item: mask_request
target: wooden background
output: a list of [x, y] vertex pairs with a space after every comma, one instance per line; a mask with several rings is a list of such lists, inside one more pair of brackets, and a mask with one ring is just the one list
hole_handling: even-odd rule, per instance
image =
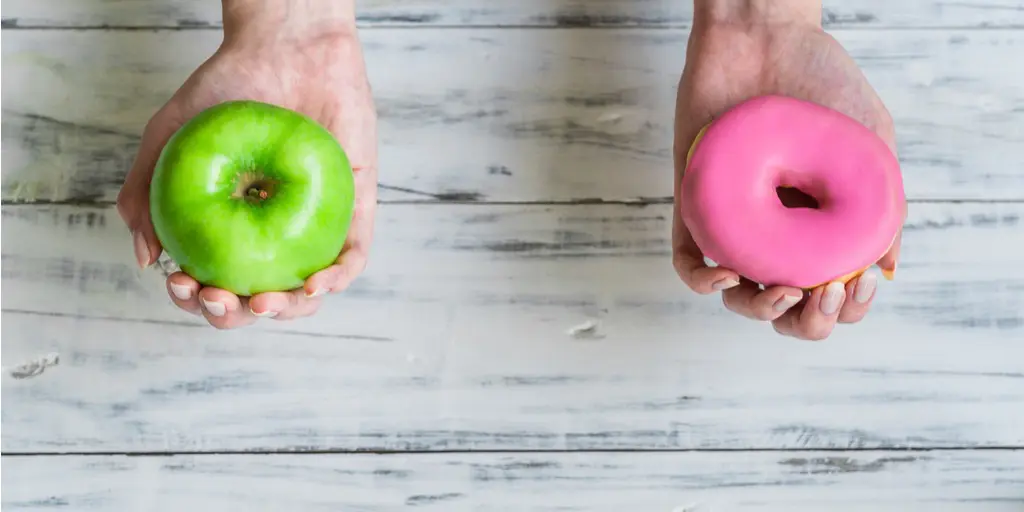
[[[3, 510], [398, 510], [581, 510], [691, 512], [710, 510], [1024, 510], [1024, 59], [1024, 1], [838, 0], [825, 2], [824, 24], [855, 57], [894, 115], [910, 207], [897, 281], [883, 282], [873, 310], [862, 324], [839, 327], [826, 343], [800, 343], [725, 311], [718, 297], [694, 296], [676, 278], [669, 259], [672, 109], [693, 4], [680, 0], [365, 0], [357, 8], [381, 122], [381, 200], [376, 241], [367, 273], [314, 318], [219, 332], [170, 305], [158, 270], [136, 271], [127, 233], [112, 206], [146, 121], [220, 41], [220, 3], [206, 0], [8, 0], [3, 9], [2, 428]], [[567, 331], [588, 320], [598, 323], [594, 334], [574, 337]]]

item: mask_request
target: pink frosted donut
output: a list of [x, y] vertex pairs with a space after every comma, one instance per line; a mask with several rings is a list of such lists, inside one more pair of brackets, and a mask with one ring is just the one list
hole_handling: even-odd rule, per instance
[[[860, 275], [889, 250], [902, 224], [905, 198], [898, 160], [883, 140], [859, 122], [839, 112], [809, 102], [781, 96], [761, 96], [739, 104], [701, 130], [690, 149], [681, 186], [681, 215], [699, 249], [716, 263], [760, 284], [792, 286], [807, 289], [834, 281], [846, 281]], [[793, 208], [782, 205], [777, 187], [793, 187], [816, 199], [818, 208]]]

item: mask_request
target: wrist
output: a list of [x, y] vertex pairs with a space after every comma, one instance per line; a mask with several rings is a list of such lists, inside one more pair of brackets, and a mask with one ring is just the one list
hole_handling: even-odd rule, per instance
[[821, 26], [822, 8], [822, 0], [694, 0], [694, 25], [724, 25], [786, 25], [795, 24]]
[[352, 36], [356, 34], [354, 0], [222, 0], [224, 27], [224, 40], [226, 44], [241, 41], [255, 41], [261, 44], [272, 42], [289, 42], [301, 44], [307, 42], [318, 42]]

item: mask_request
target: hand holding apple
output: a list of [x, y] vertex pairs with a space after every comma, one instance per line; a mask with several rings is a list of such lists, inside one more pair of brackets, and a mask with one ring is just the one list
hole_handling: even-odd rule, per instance
[[309, 117], [283, 107], [250, 100], [219, 103], [194, 116], [169, 139], [157, 161], [150, 183], [150, 214], [155, 233], [164, 250], [194, 281], [244, 296], [302, 288], [309, 276], [335, 263], [347, 237], [354, 206], [354, 175], [345, 152], [331, 133]]
[[[241, 283], [237, 288], [242, 297], [222, 288], [200, 286], [198, 281], [184, 272], [176, 272], [167, 278], [167, 288], [173, 302], [184, 310], [204, 316], [215, 328], [232, 328], [250, 324], [259, 316], [283, 320], [313, 314], [320, 305], [322, 294], [344, 290], [364, 269], [372, 240], [377, 194], [376, 118], [350, 1], [325, 0], [296, 2], [256, 0], [224, 0], [224, 41], [218, 50], [195, 71], [146, 126], [137, 156], [118, 197], [117, 209], [133, 234], [136, 256], [141, 267], [152, 265], [163, 250], [150, 214], [150, 188], [158, 158], [172, 136], [189, 121], [211, 107], [245, 99], [301, 113], [330, 132], [344, 150], [352, 170], [355, 198], [345, 197], [345, 184], [337, 198], [321, 198], [321, 203], [337, 202], [333, 219], [351, 217], [347, 235], [339, 244], [320, 232], [321, 244], [342, 246], [336, 260], [292, 290], [264, 292], [245, 297]], [[190, 154], [201, 154], [247, 134], [244, 129], [218, 133], [208, 147], [189, 148]], [[306, 127], [306, 147], [331, 147]], [[295, 200], [291, 212], [286, 206], [277, 212], [293, 218], [302, 201]], [[260, 185], [274, 185], [257, 181], [244, 192], [260, 193]], [[330, 151], [311, 158], [335, 162]], [[231, 265], [232, 261], [206, 261], [205, 266]], [[284, 154], [288, 148], [267, 148]], [[253, 252], [267, 249], [253, 245]], [[318, 240], [305, 240], [316, 247]], [[254, 131], [262, 128], [248, 123]], [[232, 234], [224, 233], [226, 243]]]

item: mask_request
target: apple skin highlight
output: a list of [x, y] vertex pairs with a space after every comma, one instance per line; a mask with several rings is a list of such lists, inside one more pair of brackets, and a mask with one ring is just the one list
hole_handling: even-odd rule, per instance
[[162, 247], [181, 269], [204, 286], [220, 288], [240, 296], [300, 288], [309, 276], [335, 263], [344, 245], [354, 213], [355, 197], [354, 173], [346, 153], [331, 133], [314, 120], [295, 111], [258, 101], [230, 101], [208, 108], [184, 124], [169, 140], [156, 163], [150, 189], [151, 220]]

